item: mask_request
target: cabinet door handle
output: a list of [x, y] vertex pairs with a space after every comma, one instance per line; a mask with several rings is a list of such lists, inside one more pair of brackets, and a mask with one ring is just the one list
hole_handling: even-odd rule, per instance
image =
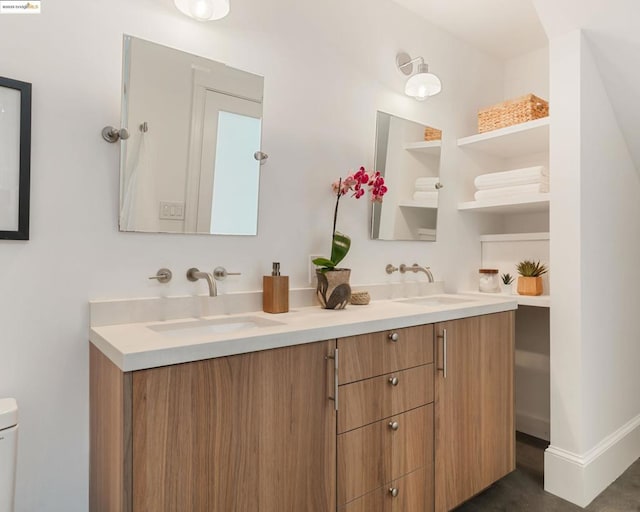
[[388, 380], [389, 383], [393, 386], [397, 386], [399, 383], [399, 379], [396, 377], [390, 377]]
[[339, 383], [338, 371], [339, 365], [339, 352], [338, 348], [336, 348], [333, 355], [326, 356], [326, 359], [332, 359], [334, 362], [334, 396], [328, 398], [334, 402], [334, 407], [335, 411], [338, 411], [338, 405]]
[[397, 431], [399, 428], [399, 423], [396, 421], [391, 421], [393, 422], [389, 422], [389, 424], [388, 424], [391, 430]]
[[396, 497], [397, 497], [399, 493], [399, 489], [397, 488], [390, 488], [389, 491], [390, 495], [395, 498]]
[[399, 334], [396, 332], [392, 332], [394, 333], [389, 333], [388, 337], [390, 341], [395, 342], [397, 342], [399, 338]]
[[443, 329], [443, 333], [442, 334], [437, 336], [439, 339], [443, 339], [443, 365], [441, 368], [437, 368], [438, 370], [443, 372], [443, 378], [447, 379], [447, 329]]

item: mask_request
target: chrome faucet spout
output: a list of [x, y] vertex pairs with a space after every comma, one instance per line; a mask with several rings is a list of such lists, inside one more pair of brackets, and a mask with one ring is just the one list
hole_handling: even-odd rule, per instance
[[414, 263], [411, 267], [404, 264], [401, 264], [399, 268], [400, 273], [404, 274], [409, 271], [414, 273], [421, 272], [425, 273], [427, 277], [429, 283], [434, 283], [434, 277], [429, 267], [425, 266], [424, 267]]
[[187, 276], [188, 280], [194, 282], [203, 279], [207, 282], [209, 290], [209, 297], [217, 297], [217, 288], [216, 283], [212, 274], [210, 273], [200, 271], [196, 268], [192, 268], [187, 271]]

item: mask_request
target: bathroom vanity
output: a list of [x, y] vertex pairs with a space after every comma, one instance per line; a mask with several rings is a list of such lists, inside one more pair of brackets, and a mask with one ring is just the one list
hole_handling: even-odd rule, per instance
[[445, 296], [427, 301], [375, 301], [365, 307], [351, 307], [339, 313], [308, 306], [274, 318], [259, 314], [106, 325], [91, 328], [90, 370], [91, 438], [90, 511], [113, 512], [147, 511], [266, 512], [425, 512], [450, 510], [515, 469], [513, 372], [514, 361], [513, 299]]

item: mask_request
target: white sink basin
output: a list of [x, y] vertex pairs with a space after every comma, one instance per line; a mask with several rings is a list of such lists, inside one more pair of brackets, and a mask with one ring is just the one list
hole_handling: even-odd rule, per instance
[[398, 302], [416, 305], [420, 305], [436, 307], [461, 304], [469, 302], [475, 302], [476, 299], [468, 297], [464, 297], [441, 295], [436, 295], [432, 296], [427, 296], [396, 300]]
[[244, 316], [240, 317], [236, 317], [189, 321], [167, 324], [166, 323], [148, 326], [148, 328], [154, 331], [170, 337], [182, 337], [197, 336], [229, 333], [238, 331], [270, 326], [283, 325], [283, 323], [277, 321], [254, 316]]

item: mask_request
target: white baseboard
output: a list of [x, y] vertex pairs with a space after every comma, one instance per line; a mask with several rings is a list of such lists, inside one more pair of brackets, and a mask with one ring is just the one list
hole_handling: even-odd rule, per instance
[[543, 440], [549, 441], [550, 424], [549, 420], [547, 420], [523, 413], [516, 412], [516, 430]]
[[579, 455], [551, 445], [545, 452], [545, 490], [581, 507], [585, 507], [590, 503], [634, 462], [640, 457], [640, 415], [638, 415], [583, 455]]

